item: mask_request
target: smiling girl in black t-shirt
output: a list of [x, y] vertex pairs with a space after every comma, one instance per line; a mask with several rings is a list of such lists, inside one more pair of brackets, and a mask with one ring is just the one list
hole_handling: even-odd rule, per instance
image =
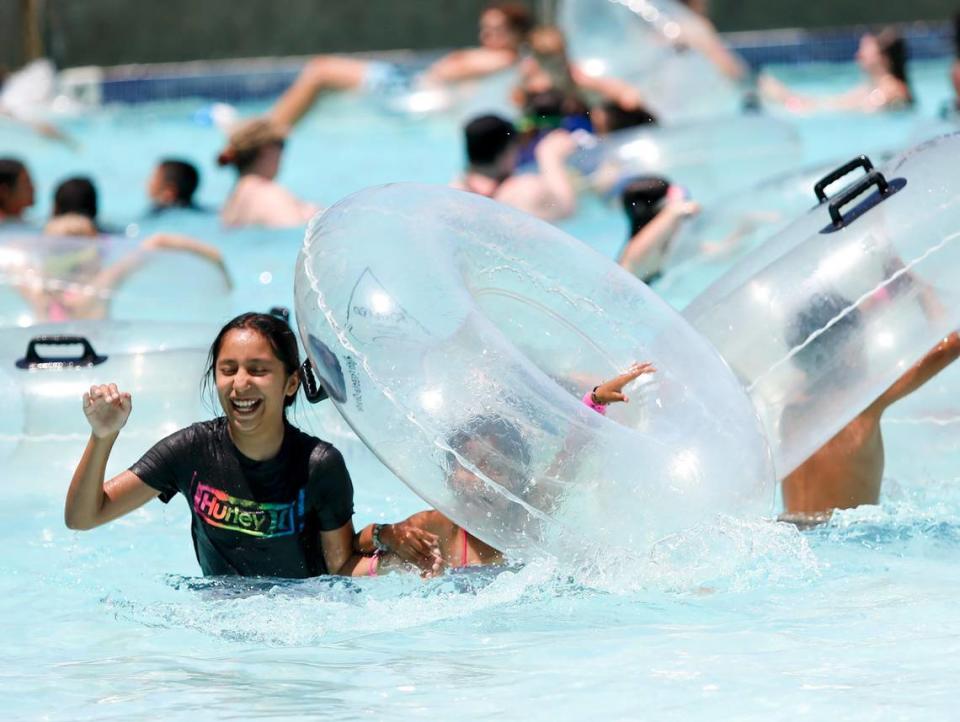
[[[204, 574], [303, 578], [328, 573], [363, 573], [354, 548], [353, 487], [341, 454], [330, 444], [295, 429], [285, 418], [285, 408], [292, 404], [299, 386], [299, 357], [295, 334], [285, 322], [271, 315], [248, 313], [231, 320], [219, 333], [211, 347], [208, 379], [213, 379], [224, 416], [180, 430], [159, 442], [128, 470], [105, 482], [105, 469], [112, 446], [132, 410], [131, 396], [113, 384], [94, 386], [83, 396], [84, 411], [93, 431], [74, 475], [66, 497], [65, 520], [70, 529], [89, 529], [118, 518], [159, 496], [164, 503], [179, 492], [188, 500], [192, 515], [191, 529], [197, 558]], [[412, 562], [435, 556], [435, 550], [420, 530], [402, 524], [385, 526], [380, 533], [389, 539], [393, 552]]]

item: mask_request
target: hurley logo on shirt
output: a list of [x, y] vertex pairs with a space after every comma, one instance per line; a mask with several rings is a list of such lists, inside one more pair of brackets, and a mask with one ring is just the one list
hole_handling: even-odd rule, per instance
[[193, 500], [194, 511], [209, 525], [259, 537], [275, 537], [296, 534], [297, 509], [299, 505], [302, 518], [303, 498], [303, 489], [298, 500], [286, 503], [258, 502], [234, 497], [219, 489], [214, 488], [201, 482], [197, 486]]

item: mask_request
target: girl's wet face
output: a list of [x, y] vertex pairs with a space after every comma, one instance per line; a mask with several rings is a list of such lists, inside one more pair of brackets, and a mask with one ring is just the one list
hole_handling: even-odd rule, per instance
[[298, 385], [297, 375], [288, 375], [282, 361], [276, 355], [268, 340], [255, 330], [246, 328], [229, 330], [222, 340], [214, 369], [217, 392], [232, 434], [253, 435], [260, 433], [273, 433], [283, 422], [285, 399], [296, 392]]

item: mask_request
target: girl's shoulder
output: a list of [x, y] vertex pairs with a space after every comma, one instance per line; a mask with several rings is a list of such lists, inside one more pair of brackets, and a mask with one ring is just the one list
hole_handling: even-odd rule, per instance
[[291, 453], [301, 458], [308, 460], [311, 469], [319, 467], [328, 467], [332, 465], [344, 465], [342, 453], [331, 443], [308, 433], [288, 423], [286, 433], [290, 436], [289, 446]]

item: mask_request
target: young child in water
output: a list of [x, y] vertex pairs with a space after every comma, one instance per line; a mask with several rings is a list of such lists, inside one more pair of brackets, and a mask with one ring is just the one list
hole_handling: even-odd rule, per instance
[[[452, 433], [446, 443], [452, 452], [448, 454], [448, 480], [453, 491], [467, 503], [473, 498], [481, 497], [501, 515], [515, 514], [515, 505], [505, 496], [497, 493], [461, 460], [498, 486], [518, 495], [525, 495], [517, 486], [520, 478], [525, 478], [531, 455], [528, 446], [516, 424], [500, 415], [490, 414], [474, 417]], [[413, 561], [424, 575], [438, 574], [445, 569], [502, 563], [504, 559], [501, 552], [473, 535], [437, 510], [426, 510], [413, 515], [400, 525], [410, 535], [422, 532], [418, 542], [422, 548], [421, 557], [414, 559], [402, 558], [380, 542], [378, 525], [367, 528], [358, 537], [356, 550], [368, 556], [356, 562], [359, 568], [352, 574], [362, 576], [365, 568], [369, 576], [385, 570], [410, 569]], [[626, 385], [642, 375], [656, 372], [651, 363], [638, 363], [625, 373], [601, 384], [584, 396], [583, 402], [599, 413], [605, 413], [607, 404], [630, 401], [623, 391]]]

